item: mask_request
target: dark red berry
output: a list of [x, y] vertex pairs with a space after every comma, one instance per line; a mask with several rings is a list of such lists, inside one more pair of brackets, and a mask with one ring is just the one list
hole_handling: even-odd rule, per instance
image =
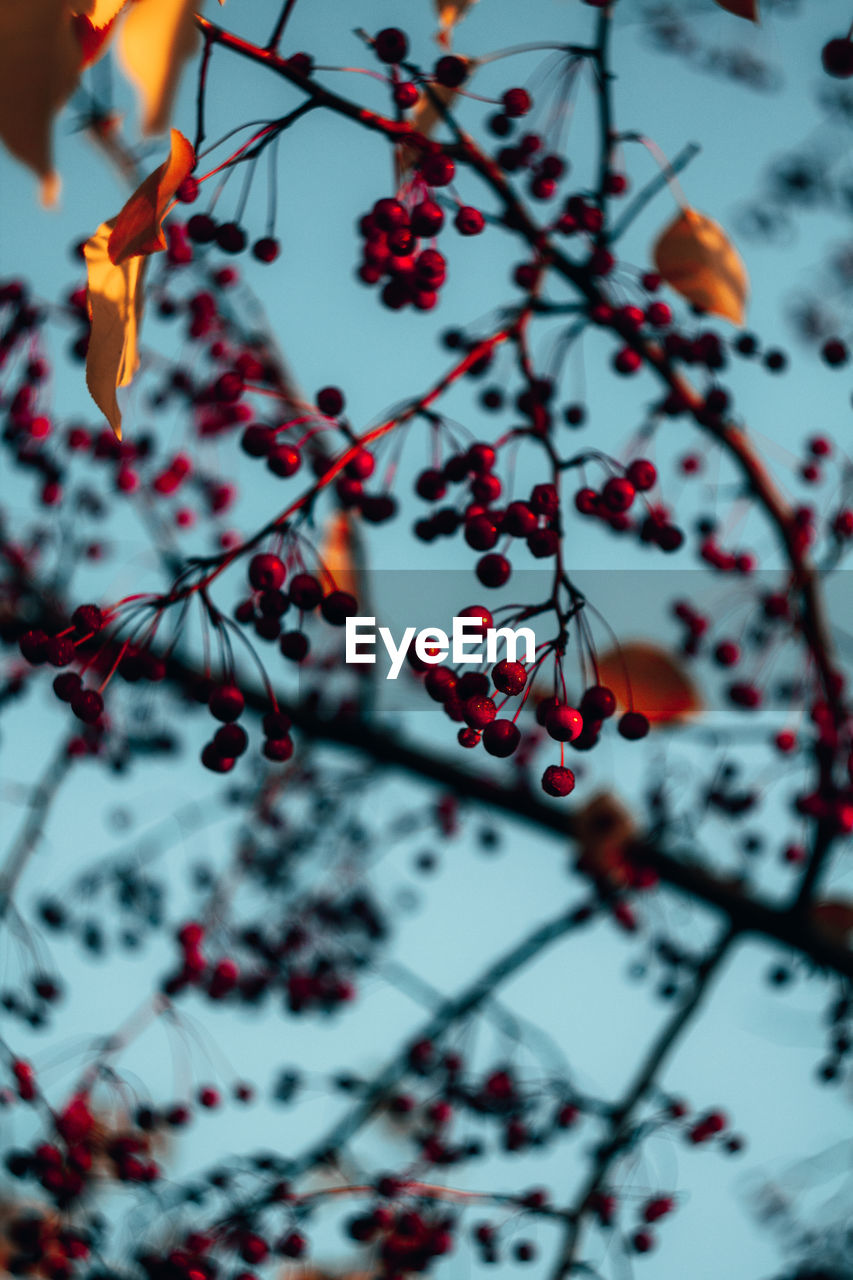
[[404, 60], [408, 51], [408, 41], [404, 32], [397, 28], [389, 27], [380, 31], [375, 38], [374, 45], [375, 52], [381, 61], [391, 64], [395, 64]]
[[518, 87], [509, 89], [503, 94], [502, 101], [503, 108], [507, 117], [514, 118], [526, 115], [531, 109], [532, 101], [528, 92], [523, 88]]
[[253, 243], [252, 250], [253, 256], [259, 261], [266, 264], [272, 263], [278, 256], [280, 252], [280, 245], [277, 239], [271, 236], [266, 236], [258, 239]]
[[285, 578], [285, 566], [279, 557], [268, 553], [262, 553], [252, 557], [249, 564], [248, 574], [251, 585], [257, 590], [276, 590], [282, 586]]
[[571, 793], [575, 785], [575, 776], [570, 769], [560, 766], [553, 765], [546, 768], [542, 776], [541, 785], [546, 794], [556, 797], [563, 797]]
[[465, 59], [452, 55], [445, 55], [436, 62], [434, 69], [435, 78], [440, 85], [449, 88], [457, 88], [466, 80], [468, 73], [468, 68]]
[[86, 724], [94, 724], [99, 718], [103, 710], [103, 699], [96, 690], [80, 689], [71, 697], [71, 708], [75, 716]]
[[292, 603], [299, 609], [304, 612], [310, 611], [317, 607], [323, 597], [323, 590], [319, 581], [312, 575], [305, 573], [299, 573], [294, 576], [289, 585], [289, 593]]
[[830, 75], [839, 78], [850, 78], [853, 74], [853, 44], [847, 37], [838, 37], [829, 40], [823, 47], [821, 53], [821, 59], [824, 70]]
[[211, 691], [208, 701], [208, 707], [214, 717], [222, 722], [231, 722], [237, 720], [244, 709], [245, 701], [242, 692], [235, 685], [221, 685], [216, 687]]
[[583, 695], [579, 709], [584, 720], [602, 720], [610, 717], [614, 714], [616, 707], [616, 700], [612, 691], [604, 686], [596, 685], [587, 689]]
[[354, 596], [347, 592], [339, 590], [334, 590], [323, 598], [321, 605], [321, 613], [325, 620], [332, 625], [339, 626], [345, 625], [346, 619], [357, 614], [358, 610], [358, 605]]
[[505, 557], [496, 553], [491, 553], [482, 557], [478, 562], [476, 568], [476, 574], [479, 581], [485, 586], [491, 588], [497, 588], [505, 584], [511, 576], [511, 565]]
[[507, 719], [495, 719], [484, 729], [482, 739], [484, 747], [489, 754], [502, 758], [512, 755], [518, 746], [521, 738], [520, 732], [514, 721]]
[[461, 206], [456, 213], [454, 220], [454, 226], [461, 235], [468, 236], [478, 235], [485, 229], [485, 218], [479, 210], [472, 206]]
[[622, 737], [628, 740], [639, 740], [647, 735], [650, 727], [648, 718], [642, 713], [635, 711], [628, 711], [623, 714], [618, 723], [618, 731]]
[[564, 742], [573, 740], [579, 736], [583, 729], [583, 719], [581, 713], [569, 705], [558, 703], [548, 710], [545, 717], [544, 724], [549, 735], [556, 740]]
[[513, 697], [520, 693], [526, 684], [527, 674], [523, 665], [519, 662], [504, 660], [499, 661], [493, 668], [491, 675], [495, 686], [499, 691]]

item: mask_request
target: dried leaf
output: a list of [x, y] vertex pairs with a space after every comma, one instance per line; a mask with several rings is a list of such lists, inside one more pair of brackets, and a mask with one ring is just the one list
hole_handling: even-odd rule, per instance
[[145, 179], [126, 203], [116, 219], [109, 243], [109, 256], [114, 265], [118, 265], [131, 256], [156, 252], [168, 246], [161, 224], [177, 189], [195, 165], [195, 156], [191, 143], [177, 130], [171, 129], [171, 149], [169, 158]]
[[447, 49], [450, 45], [452, 31], [455, 26], [475, 4], [477, 0], [435, 0], [435, 6], [438, 14], [440, 26], [436, 36], [437, 42]]
[[696, 716], [703, 708], [703, 701], [698, 690], [682, 664], [671, 654], [655, 644], [638, 641], [628, 643], [606, 653], [597, 660], [598, 680], [613, 691], [620, 707], [627, 710], [630, 706], [646, 715], [652, 724], [662, 725], [675, 723]]
[[0, 139], [10, 152], [34, 171], [41, 180], [41, 196], [45, 205], [54, 203], [58, 194], [59, 180], [53, 168], [52, 145], [52, 121], [76, 86], [83, 60], [81, 45], [75, 32], [69, 0], [3, 0], [0, 4]]
[[114, 33], [118, 16], [127, 4], [129, 0], [87, 0], [76, 0], [73, 22], [75, 31], [81, 47], [84, 65], [90, 65], [105, 52], [110, 39]]
[[334, 511], [326, 522], [319, 552], [321, 562], [333, 576], [336, 588], [350, 593], [360, 600], [360, 588], [358, 567], [356, 555], [356, 541], [352, 518], [346, 511]]
[[845, 944], [853, 943], [853, 901], [845, 899], [828, 899], [816, 903], [811, 910], [810, 914], [814, 924], [836, 941]]
[[88, 305], [91, 322], [91, 330], [86, 366], [86, 382], [92, 397], [109, 422], [117, 437], [121, 440], [121, 416], [116, 395], [117, 388], [129, 384], [139, 364], [138, 338], [143, 306], [143, 279], [148, 257], [144, 255], [132, 256], [116, 266], [110, 259], [108, 246], [117, 218], [102, 224], [86, 244], [84, 250], [88, 274]]
[[183, 65], [195, 50], [198, 40], [193, 18], [194, 10], [201, 7], [195, 0], [136, 0], [124, 18], [118, 36], [119, 56], [124, 72], [137, 89], [142, 103], [142, 131], [148, 134], [162, 132], [168, 127], [173, 102]]
[[[430, 91], [422, 91], [418, 100], [412, 110], [410, 121], [413, 130], [429, 138], [442, 118], [442, 114], [438, 104], [449, 110], [463, 86], [452, 88], [436, 84], [430, 86]], [[422, 153], [418, 147], [404, 145], [397, 148], [396, 158], [397, 180], [399, 184], [414, 166]], [[474, 59], [462, 59], [469, 66], [465, 84], [477, 65]]]
[[656, 269], [667, 283], [696, 307], [730, 320], [737, 325], [743, 324], [749, 289], [749, 280], [742, 260], [720, 225], [706, 216], [686, 207], [663, 232], [656, 243], [653, 252]]
[[599, 880], [606, 879], [618, 884], [626, 883], [629, 878], [629, 868], [625, 856], [625, 849], [636, 833], [636, 827], [632, 816], [617, 797], [609, 793], [599, 793], [573, 815], [572, 832], [578, 855], [577, 864], [579, 869]]
[[756, 23], [760, 22], [759, 11], [759, 0], [715, 0], [720, 7], [728, 12]]
[[109, 26], [128, 3], [128, 0], [77, 0], [74, 6], [76, 12], [88, 17], [93, 27], [99, 29]]

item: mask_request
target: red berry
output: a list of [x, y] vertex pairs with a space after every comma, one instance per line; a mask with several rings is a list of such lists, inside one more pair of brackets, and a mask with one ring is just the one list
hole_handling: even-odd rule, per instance
[[468, 76], [468, 69], [466, 61], [462, 58], [452, 55], [445, 55], [436, 62], [434, 69], [434, 75], [439, 84], [448, 88], [458, 88]]
[[821, 53], [821, 59], [824, 70], [830, 75], [839, 78], [850, 78], [853, 74], [853, 43], [845, 37], [838, 37], [830, 40], [823, 46]]
[[518, 87], [509, 89], [503, 94], [502, 103], [505, 114], [511, 118], [517, 118], [526, 115], [531, 109], [532, 101], [528, 92], [523, 88]]
[[644, 492], [650, 490], [657, 481], [657, 473], [653, 463], [646, 459], [636, 459], [626, 468], [626, 474], [628, 479], [637, 491]]
[[469, 727], [480, 731], [495, 720], [496, 714], [496, 708], [492, 699], [485, 696], [475, 696], [467, 699], [464, 704], [463, 715]]
[[518, 746], [521, 738], [520, 731], [513, 721], [506, 719], [495, 719], [484, 728], [482, 740], [484, 747], [489, 754], [502, 758], [512, 755]]
[[375, 38], [374, 45], [375, 52], [381, 61], [391, 64], [395, 64], [404, 60], [408, 51], [408, 41], [404, 32], [397, 28], [390, 27], [380, 31]]
[[406, 81], [397, 83], [394, 87], [393, 92], [393, 97], [395, 105], [404, 110], [409, 109], [415, 106], [419, 99], [419, 91], [414, 83]]
[[472, 236], [480, 234], [485, 229], [485, 220], [483, 214], [473, 206], [461, 206], [457, 211], [454, 221], [454, 226], [459, 233], [465, 236]]
[[99, 718], [103, 710], [103, 699], [96, 690], [80, 689], [71, 697], [71, 709], [75, 716], [86, 724], [94, 724]]
[[347, 592], [339, 590], [332, 590], [321, 602], [321, 613], [325, 620], [333, 626], [345, 626], [346, 618], [357, 615], [358, 609], [357, 601], [354, 596]]
[[509, 579], [511, 575], [511, 565], [505, 557], [499, 554], [492, 553], [484, 556], [478, 561], [476, 568], [476, 574], [480, 582], [486, 587], [497, 588], [504, 585]]
[[521, 663], [504, 659], [500, 661], [493, 667], [491, 675], [495, 686], [499, 691], [508, 695], [514, 696], [520, 693], [526, 684], [527, 675], [524, 667]]
[[216, 687], [211, 691], [208, 701], [208, 707], [215, 718], [226, 723], [237, 720], [244, 708], [245, 701], [240, 689], [233, 685], [221, 685]]
[[309, 651], [310, 646], [308, 638], [301, 631], [292, 631], [282, 634], [279, 643], [280, 651], [285, 658], [298, 663], [305, 659]]
[[549, 709], [544, 722], [548, 734], [557, 741], [572, 741], [579, 736], [583, 728], [583, 718], [577, 709], [564, 704], [558, 703]]
[[541, 785], [546, 794], [556, 797], [563, 797], [571, 793], [575, 785], [575, 777], [572, 771], [564, 767], [552, 765], [546, 768], [542, 776]]
[[648, 718], [642, 713], [635, 711], [628, 711], [623, 714], [618, 723], [618, 731], [622, 737], [630, 741], [638, 740], [647, 736], [650, 726]]
[[257, 590], [278, 590], [282, 585], [285, 578], [285, 566], [279, 557], [271, 554], [266, 553], [253, 556], [249, 563], [248, 574], [251, 585]]
[[[452, 182], [455, 172], [455, 165], [451, 158], [441, 153], [436, 153], [425, 156], [420, 162], [420, 172], [425, 182], [432, 187], [438, 187], [445, 186]], [[457, 59], [453, 61], [462, 61]]]
[[605, 686], [596, 685], [587, 689], [583, 695], [579, 709], [583, 719], [602, 720], [610, 717], [614, 714], [616, 707], [616, 701], [613, 692]]
[[288, 445], [283, 444], [272, 447], [269, 451], [267, 457], [267, 465], [270, 471], [279, 476], [285, 478], [294, 474], [300, 468], [302, 458], [298, 449]]
[[326, 386], [317, 392], [316, 402], [320, 412], [329, 417], [337, 417], [342, 413], [345, 403], [343, 393], [336, 386]]
[[256, 260], [266, 264], [272, 263], [278, 256], [280, 252], [280, 245], [277, 239], [271, 236], [267, 236], [257, 239], [253, 244], [252, 249], [252, 253]]
[[299, 573], [294, 576], [289, 585], [289, 592], [292, 603], [299, 609], [304, 612], [310, 611], [317, 607], [323, 597], [323, 591], [320, 582], [312, 575], [305, 573]]
[[601, 493], [601, 500], [608, 510], [615, 513], [621, 513], [627, 511], [632, 505], [635, 495], [635, 488], [628, 477], [611, 476], [606, 482]]

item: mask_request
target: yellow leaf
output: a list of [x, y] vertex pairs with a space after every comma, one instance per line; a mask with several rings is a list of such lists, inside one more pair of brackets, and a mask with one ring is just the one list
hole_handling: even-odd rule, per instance
[[693, 305], [708, 313], [718, 315], [740, 325], [744, 323], [745, 307], [749, 292], [749, 280], [742, 260], [720, 225], [708, 217], [686, 207], [663, 232], [654, 246], [653, 255], [656, 268], [665, 281]]
[[129, 1], [127, 0], [77, 0], [74, 7], [76, 12], [87, 16], [93, 27], [100, 28], [108, 26], [116, 17]]
[[76, 86], [83, 60], [80, 43], [75, 32], [69, 0], [3, 0], [0, 4], [0, 139], [10, 152], [34, 171], [41, 180], [41, 193], [44, 204], [53, 204], [58, 194], [59, 180], [53, 168], [52, 147], [52, 121]]
[[198, 39], [193, 19], [194, 9], [202, 7], [196, 0], [136, 0], [124, 18], [118, 37], [119, 58], [126, 75], [136, 87], [142, 103], [142, 131], [148, 134], [162, 132], [168, 127], [173, 102], [183, 65], [196, 49]]
[[83, 52], [84, 65], [89, 65], [104, 53], [113, 34], [117, 18], [130, 0], [74, 0], [74, 27]]
[[646, 715], [650, 723], [660, 725], [683, 721], [699, 713], [703, 707], [701, 695], [682, 664], [671, 654], [655, 644], [638, 641], [627, 643], [606, 653], [597, 659], [598, 681], [613, 691], [620, 709], [629, 709], [633, 704], [633, 709]]
[[716, 0], [717, 5], [731, 14], [759, 23], [759, 0]]
[[161, 223], [177, 189], [195, 165], [195, 156], [191, 143], [177, 130], [171, 129], [171, 150], [169, 158], [144, 180], [127, 202], [117, 217], [109, 242], [109, 256], [114, 265], [118, 265], [131, 256], [156, 252], [168, 247]]
[[84, 250], [88, 274], [88, 304], [91, 321], [91, 330], [86, 366], [86, 381], [92, 397], [109, 422], [117, 437], [121, 440], [121, 416], [116, 397], [116, 388], [129, 384], [139, 364], [138, 338], [143, 306], [143, 279], [148, 257], [144, 255], [132, 256], [116, 266], [110, 259], [108, 245], [117, 218], [102, 224], [86, 244]]
[[[450, 108], [460, 92], [462, 86], [452, 88], [436, 84], [430, 86], [430, 92], [422, 91], [417, 102], [413, 108], [410, 122], [413, 129], [425, 137], [429, 137], [443, 117], [438, 104], [446, 109]], [[398, 183], [402, 181], [406, 174], [414, 165], [422, 154], [419, 148], [403, 145], [397, 149], [397, 177]], [[474, 59], [464, 59], [468, 68], [465, 84], [476, 67]]]
[[439, 43], [449, 49], [452, 30], [461, 19], [476, 2], [476, 0], [435, 0], [435, 6], [438, 14], [440, 26], [436, 37]]

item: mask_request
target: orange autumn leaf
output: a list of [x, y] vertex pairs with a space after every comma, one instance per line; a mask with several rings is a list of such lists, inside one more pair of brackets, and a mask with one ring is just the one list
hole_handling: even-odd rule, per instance
[[115, 30], [116, 20], [130, 0], [76, 0], [73, 21], [76, 33], [82, 49], [84, 65], [90, 65], [105, 51], [108, 43]]
[[595, 795], [572, 815], [572, 836], [577, 852], [577, 868], [599, 880], [605, 879], [620, 885], [627, 881], [629, 872], [625, 854], [626, 848], [636, 833], [636, 825], [630, 813], [615, 795], [603, 792]]
[[52, 121], [76, 87], [83, 60], [81, 45], [74, 28], [72, 11], [68, 0], [3, 0], [0, 4], [0, 139], [10, 152], [30, 168], [40, 178], [42, 201], [52, 205], [58, 195], [59, 181], [53, 168], [52, 141]]
[[721, 226], [710, 218], [686, 207], [663, 232], [654, 246], [653, 255], [657, 271], [669, 285], [695, 306], [708, 313], [720, 316], [740, 325], [744, 324], [745, 306], [749, 292], [749, 280], [742, 260]]
[[83, 66], [88, 66], [98, 59], [105, 50], [109, 39], [112, 34], [114, 23], [112, 22], [102, 28], [95, 27], [87, 15], [74, 13], [72, 20], [75, 33], [81, 49]]
[[439, 19], [440, 26], [435, 39], [444, 47], [449, 49], [452, 31], [455, 26], [475, 4], [477, 0], [434, 0]]
[[757, 23], [759, 22], [759, 0], [715, 0], [719, 7], [735, 15]]
[[97, 29], [101, 29], [109, 26], [130, 1], [128, 0], [76, 0], [75, 11], [80, 14], [87, 16], [93, 27]]
[[84, 250], [88, 276], [88, 306], [91, 322], [91, 329], [86, 365], [86, 382], [92, 397], [109, 422], [117, 438], [121, 439], [121, 414], [117, 400], [117, 388], [129, 384], [139, 364], [138, 344], [143, 305], [143, 279], [148, 256], [135, 255], [116, 265], [111, 261], [108, 246], [117, 218], [102, 224], [86, 244]]
[[355, 535], [351, 516], [346, 511], [335, 511], [328, 519], [325, 525], [322, 541], [319, 549], [320, 561], [333, 577], [336, 589], [348, 592], [359, 599], [359, 578], [356, 557]]
[[604, 654], [597, 662], [598, 678], [600, 683], [612, 689], [622, 710], [632, 707], [647, 716], [651, 724], [664, 725], [686, 720], [698, 714], [704, 707], [701, 695], [684, 668], [673, 655], [656, 645], [640, 641], [625, 644]]
[[171, 129], [171, 149], [169, 158], [145, 179], [126, 203], [117, 217], [109, 242], [109, 256], [114, 265], [118, 265], [131, 256], [156, 252], [168, 246], [161, 225], [168, 207], [181, 183], [190, 173], [195, 163], [194, 150], [185, 136], [176, 129]]
[[[413, 130], [425, 137], [430, 137], [442, 118], [441, 107], [449, 110], [463, 86], [451, 87], [435, 84], [430, 86], [430, 92], [422, 91], [417, 102], [413, 108], [410, 120]], [[417, 147], [403, 145], [398, 148], [396, 163], [398, 183], [402, 181], [406, 174], [415, 164], [422, 153]], [[471, 59], [461, 58], [467, 65], [468, 70], [465, 84], [476, 66], [475, 60]]]
[[198, 40], [193, 17], [195, 9], [201, 7], [197, 0], [136, 0], [123, 19], [118, 37], [119, 60], [126, 75], [138, 91], [142, 106], [142, 131], [147, 134], [162, 132], [168, 126], [172, 105], [184, 63], [196, 49]]

